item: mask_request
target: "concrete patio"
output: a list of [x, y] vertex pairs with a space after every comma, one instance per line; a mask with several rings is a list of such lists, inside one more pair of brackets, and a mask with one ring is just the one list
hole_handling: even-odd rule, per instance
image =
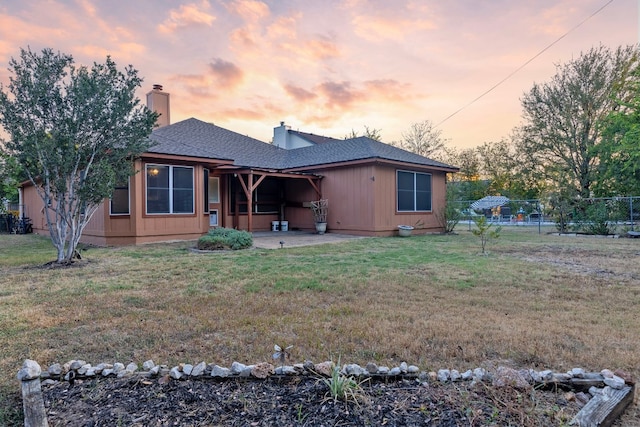
[[[286, 248], [291, 247], [297, 247], [331, 243], [335, 243], [365, 238], [367, 237], [331, 233], [319, 234], [300, 231], [296, 231], [274, 232], [268, 231], [266, 232], [256, 232], [252, 233], [254, 243], [254, 247], [264, 249], [277, 249], [282, 247]], [[282, 246], [280, 242], [285, 242]]]

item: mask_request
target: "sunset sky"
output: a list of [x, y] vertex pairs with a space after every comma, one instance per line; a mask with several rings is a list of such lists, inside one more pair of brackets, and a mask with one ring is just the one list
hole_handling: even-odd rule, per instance
[[479, 96], [604, 5], [604, 9], [561, 40], [497, 88], [439, 126], [452, 147], [465, 148], [506, 138], [521, 119], [520, 97], [536, 82], [548, 81], [555, 72], [555, 64], [565, 62], [600, 44], [612, 47], [638, 43], [638, 0], [621, 0], [219, 0], [170, 1], [163, 0], [0, 0], [0, 82], [7, 85], [9, 58], [18, 56], [20, 47], [39, 51], [46, 46], [73, 55], [78, 64], [89, 65], [110, 55], [120, 68], [131, 63], [146, 80], [139, 94], [142, 99], [156, 82], [171, 94], [171, 122], [193, 117], [269, 142], [274, 128], [281, 120], [299, 130], [340, 138], [354, 130], [361, 133], [365, 126], [381, 130], [383, 142], [398, 140], [412, 123], [428, 120], [438, 123]]

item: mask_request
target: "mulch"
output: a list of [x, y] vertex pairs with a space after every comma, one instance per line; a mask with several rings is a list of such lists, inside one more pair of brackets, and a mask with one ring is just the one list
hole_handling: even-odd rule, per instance
[[327, 385], [321, 379], [310, 377], [271, 377], [265, 380], [235, 378], [226, 380], [206, 379], [171, 380], [136, 376], [122, 379], [108, 378], [76, 380], [72, 385], [65, 381], [43, 386], [45, 405], [50, 426], [257, 426], [491, 426], [564, 426], [580, 409], [575, 401], [567, 401], [567, 394], [561, 390], [497, 388], [485, 383], [458, 382], [454, 383], [425, 382], [421, 383], [416, 380], [364, 381], [348, 400], [335, 400], [329, 394]]

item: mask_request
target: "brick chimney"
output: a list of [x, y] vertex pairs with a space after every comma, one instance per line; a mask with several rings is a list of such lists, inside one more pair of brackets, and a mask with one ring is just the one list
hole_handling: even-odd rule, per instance
[[157, 120], [158, 127], [168, 126], [170, 123], [170, 97], [169, 93], [163, 91], [163, 86], [159, 84], [154, 84], [152, 90], [147, 95], [147, 107], [151, 110], [161, 114]]

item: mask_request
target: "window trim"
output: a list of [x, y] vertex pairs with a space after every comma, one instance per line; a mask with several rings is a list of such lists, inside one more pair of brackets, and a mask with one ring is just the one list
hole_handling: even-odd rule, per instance
[[[401, 213], [433, 212], [433, 174], [431, 173], [397, 169], [396, 172], [396, 184], [395, 188], [396, 194], [396, 213]], [[407, 173], [413, 175], [413, 210], [399, 210], [399, 173]], [[420, 210], [416, 208], [418, 204], [417, 200], [416, 179], [417, 175], [422, 175], [429, 176], [429, 205], [430, 209], [424, 210]]]
[[[127, 192], [127, 213], [114, 213], [112, 207], [113, 209], [113, 194], [109, 201], [109, 216], [129, 216], [131, 212], [131, 200], [130, 181], [131, 177], [128, 177], [126, 186]], [[118, 189], [121, 190], [125, 188], [124, 186], [115, 186], [114, 191]]]
[[[144, 190], [145, 198], [145, 215], [153, 216], [168, 215], [194, 215], [196, 202], [195, 191], [195, 167], [191, 166], [178, 165], [154, 163], [146, 163], [144, 168], [145, 174], [145, 186]], [[149, 189], [148, 182], [148, 171], [150, 167], [167, 167], [169, 170], [168, 174], [169, 178], [168, 189], [168, 197], [169, 212], [148, 212], [148, 193]], [[191, 169], [191, 182], [192, 204], [190, 212], [173, 212], [173, 205], [174, 187], [173, 183], [174, 179], [173, 172], [174, 168]]]

